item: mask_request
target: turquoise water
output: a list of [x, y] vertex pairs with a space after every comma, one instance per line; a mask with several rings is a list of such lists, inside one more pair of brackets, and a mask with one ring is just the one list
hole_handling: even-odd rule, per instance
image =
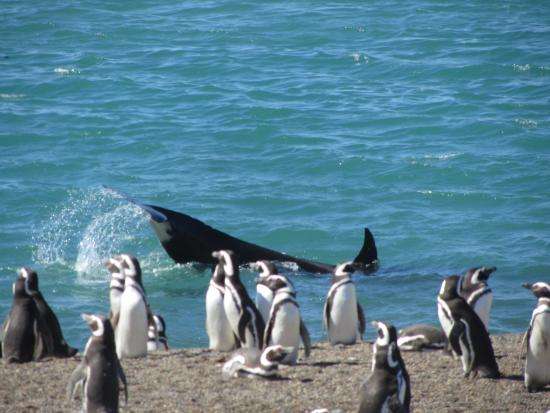
[[[119, 2], [50, 2], [46, 4], [3, 1], [0, 22], [0, 317], [4, 317], [11, 304], [11, 285], [18, 267], [28, 264], [39, 271], [42, 292], [57, 312], [69, 342], [82, 348], [89, 332], [79, 317], [80, 312], [108, 312], [108, 273], [100, 264], [108, 256], [124, 251], [136, 253], [143, 263], [145, 284], [153, 309], [166, 317], [171, 346], [206, 346], [204, 297], [210, 274], [192, 266], [176, 265], [166, 256], [143, 214], [101, 187], [105, 183], [147, 202], [185, 212], [236, 236], [286, 252], [326, 262], [340, 262], [354, 257], [362, 241], [362, 227], [369, 226], [376, 237], [381, 263], [377, 277], [355, 277], [357, 289], [368, 319], [383, 318], [402, 326], [415, 322], [437, 322], [435, 298], [442, 277], [480, 264], [499, 267], [491, 280], [495, 295], [490, 329], [495, 333], [523, 331], [535, 301], [519, 284], [550, 277], [550, 2], [475, 2], [442, 4], [428, 1], [394, 2], [340, 2], [332, 7], [302, 0], [279, 6], [254, 2]], [[321, 312], [330, 279], [291, 271], [304, 317], [315, 341], [322, 339]], [[242, 271], [247, 286], [252, 287], [254, 273]]]

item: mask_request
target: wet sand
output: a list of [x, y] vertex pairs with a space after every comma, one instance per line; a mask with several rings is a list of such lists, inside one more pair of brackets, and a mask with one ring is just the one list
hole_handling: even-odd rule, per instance
[[[303, 360], [296, 366], [281, 369], [279, 380], [224, 379], [221, 373], [222, 363], [228, 355], [201, 349], [184, 349], [157, 353], [142, 359], [126, 359], [122, 362], [129, 383], [129, 402], [121, 411], [243, 412], [309, 412], [315, 409], [327, 409], [331, 411], [354, 412], [358, 407], [358, 390], [371, 368], [371, 344], [366, 343], [345, 347], [332, 347], [325, 343], [316, 343], [309, 359]], [[543, 392], [528, 394], [523, 384], [523, 361], [519, 357], [520, 335], [515, 335], [492, 336], [496, 355], [503, 377], [499, 380], [464, 378], [459, 361], [440, 351], [418, 353], [404, 352], [403, 356], [411, 378], [412, 411], [438, 412], [544, 412], [550, 408], [550, 385]], [[71, 359], [53, 359], [21, 365], [6, 365], [0, 362], [0, 412], [38, 411], [75, 411], [81, 408], [80, 400], [69, 401], [66, 396], [66, 387], [70, 374], [79, 362], [79, 357]]]

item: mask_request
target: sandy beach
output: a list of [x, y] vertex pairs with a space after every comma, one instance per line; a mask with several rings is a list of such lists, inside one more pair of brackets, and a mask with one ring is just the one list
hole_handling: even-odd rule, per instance
[[[281, 369], [279, 380], [223, 379], [221, 372], [222, 363], [228, 355], [201, 349], [183, 349], [157, 353], [142, 359], [122, 360], [129, 385], [129, 402], [121, 411], [142, 411], [233, 412], [267, 411], [280, 412], [309, 412], [315, 409], [327, 409], [331, 411], [354, 412], [358, 406], [358, 391], [371, 366], [371, 344], [365, 343], [347, 347], [332, 347], [325, 343], [316, 343], [309, 359], [300, 361], [299, 365]], [[464, 378], [459, 361], [440, 351], [403, 354], [411, 378], [412, 410], [430, 412], [544, 412], [550, 408], [550, 385], [543, 392], [528, 394], [523, 385], [523, 361], [519, 359], [519, 345], [522, 338], [518, 335], [492, 336], [497, 360], [504, 378], [497, 380]], [[22, 365], [0, 365], [0, 412], [33, 411], [77, 411], [80, 407], [80, 400], [67, 401], [65, 392], [67, 381], [80, 359], [54, 359]]]

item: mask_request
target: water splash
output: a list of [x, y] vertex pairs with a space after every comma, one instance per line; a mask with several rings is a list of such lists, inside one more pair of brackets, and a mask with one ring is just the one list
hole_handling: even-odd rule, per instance
[[107, 258], [122, 251], [130, 251], [134, 253], [139, 251], [145, 237], [140, 235], [146, 231], [147, 221], [140, 209], [131, 204], [121, 204], [119, 199], [113, 196], [112, 192], [104, 189], [93, 188], [87, 190], [69, 191], [68, 199], [52, 212], [44, 224], [35, 234], [33, 238], [36, 248], [33, 259], [43, 265], [49, 265], [60, 264], [76, 271], [80, 280], [92, 281], [97, 280], [104, 280], [107, 276], [107, 272], [103, 269], [102, 264]]

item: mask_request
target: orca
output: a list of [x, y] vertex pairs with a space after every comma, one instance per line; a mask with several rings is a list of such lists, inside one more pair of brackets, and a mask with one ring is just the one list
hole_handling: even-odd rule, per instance
[[[263, 260], [295, 263], [302, 271], [319, 274], [333, 273], [336, 265], [319, 262], [296, 257], [242, 240], [216, 229], [195, 218], [188, 215], [161, 207], [142, 203], [119, 191], [105, 186], [108, 190], [137, 206], [149, 215], [151, 225], [161, 244], [171, 258], [178, 263], [201, 263], [215, 266], [216, 261], [212, 256], [213, 251], [226, 250], [231, 250], [237, 255], [241, 264], [248, 264]], [[378, 268], [379, 262], [374, 238], [369, 228], [364, 228], [364, 241], [361, 249], [353, 262], [356, 270], [371, 276]]]

